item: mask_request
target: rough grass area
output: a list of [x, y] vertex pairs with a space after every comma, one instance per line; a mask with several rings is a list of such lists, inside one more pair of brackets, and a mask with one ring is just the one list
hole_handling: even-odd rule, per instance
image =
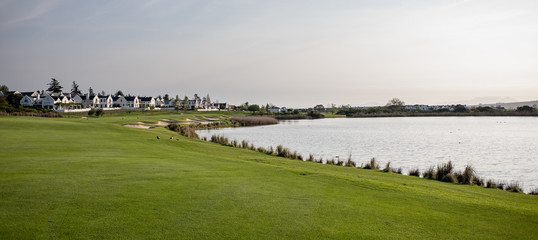
[[242, 126], [255, 126], [264, 125], [277, 124], [278, 120], [271, 116], [233, 116], [230, 121], [239, 123]]
[[[384, 172], [289, 160], [257, 152], [184, 137], [161, 126], [150, 129], [127, 128], [122, 125], [166, 119], [180, 120], [194, 116], [165, 114], [123, 114], [90, 119], [70, 118], [0, 117], [0, 239], [425, 239], [534, 239], [538, 234], [538, 196], [518, 194], [475, 186], [453, 184]], [[221, 113], [195, 114], [219, 119]]]

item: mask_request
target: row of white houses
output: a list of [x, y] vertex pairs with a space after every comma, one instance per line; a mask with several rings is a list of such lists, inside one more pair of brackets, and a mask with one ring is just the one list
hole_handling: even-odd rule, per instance
[[[37, 91], [33, 92], [19, 92], [15, 91], [10, 93], [23, 95], [20, 104], [26, 107], [39, 106], [45, 109], [63, 110], [68, 109], [88, 109], [92, 108], [111, 109], [140, 109], [163, 108], [174, 108], [179, 105], [183, 104], [184, 100], [175, 101], [174, 99], [166, 100], [160, 97], [155, 98], [153, 97], [126, 96], [98, 95], [91, 95], [89, 94], [83, 95], [67, 93], [45, 93], [41, 94]], [[187, 99], [188, 103], [188, 109], [199, 109], [206, 110], [229, 109], [228, 103], [212, 103], [203, 98], [199, 98], [196, 94], [194, 99]]]

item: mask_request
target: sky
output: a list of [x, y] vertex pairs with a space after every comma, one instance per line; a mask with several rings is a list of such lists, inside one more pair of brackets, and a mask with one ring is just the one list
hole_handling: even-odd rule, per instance
[[203, 96], [209, 94], [212, 100], [237, 104], [246, 102], [291, 107], [311, 107], [318, 104], [328, 104], [360, 106], [383, 105], [394, 96], [410, 104], [487, 103], [538, 100], [538, 1], [455, 0], [449, 1], [332, 0], [260, 1], [232, 0], [199, 1], [179, 0], [0, 0], [0, 84], [6, 84], [11, 90], [28, 91], [46, 89], [51, 78], [56, 78], [68, 92], [75, 80], [85, 93], [89, 89], [111, 93], [118, 91], [140, 95]]

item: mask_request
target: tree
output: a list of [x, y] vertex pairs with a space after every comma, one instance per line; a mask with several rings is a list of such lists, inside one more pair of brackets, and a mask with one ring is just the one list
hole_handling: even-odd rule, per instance
[[106, 93], [103, 89], [100, 94], [103, 96], [107, 95], [106, 94]]
[[392, 98], [394, 99], [389, 100], [387, 104], [386, 105], [388, 112], [399, 112], [404, 110], [405, 108], [404, 109], [405, 102], [397, 98]]
[[463, 105], [459, 104], [455, 106], [453, 111], [456, 112], [465, 113], [463, 112], [468, 112], [468, 109]]
[[255, 104], [248, 106], [247, 110], [250, 111], [254, 112], [259, 111], [260, 111], [260, 109], [259, 105]]
[[79, 88], [79, 86], [74, 80], [72, 83], [72, 87], [71, 92], [74, 94], [81, 94], [81, 92]]
[[120, 90], [118, 90], [116, 94], [116, 96], [124, 96], [123, 92]]
[[165, 94], [163, 98], [163, 100], [167, 101], [170, 100], [169, 94]]
[[17, 108], [20, 106], [20, 102], [23, 97], [23, 95], [19, 94], [9, 94], [8, 96], [7, 94], [6, 100], [10, 106]]
[[89, 95], [95, 95], [94, 91], [90, 86], [89, 91]]
[[397, 98], [392, 98], [394, 99], [389, 100], [387, 104], [385, 105], [388, 106], [404, 106], [405, 104], [405, 102]]
[[185, 96], [184, 100], [182, 102], [182, 109], [184, 110], [188, 110], [189, 108], [189, 100], [187, 96]]
[[60, 93], [63, 87], [59, 85], [61, 84], [55, 78], [51, 78], [51, 82], [47, 84], [47, 85], [51, 86], [46, 90], [53, 93]]
[[516, 111], [519, 112], [533, 112], [537, 109], [534, 109], [534, 108], [527, 105], [523, 106], [517, 107]]
[[177, 110], [181, 109], [181, 100], [179, 99], [179, 95], [176, 95], [174, 102], [174, 106], [175, 110]]
[[0, 87], [0, 91], [3, 92], [9, 92], [9, 88], [5, 85], [1, 85]]
[[207, 94], [206, 99], [207, 104], [210, 104], [211, 103], [209, 94]]

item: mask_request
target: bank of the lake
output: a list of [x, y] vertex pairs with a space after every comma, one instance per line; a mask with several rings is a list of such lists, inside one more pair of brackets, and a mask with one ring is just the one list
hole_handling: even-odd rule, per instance
[[402, 167], [405, 173], [408, 169], [418, 168], [422, 171], [441, 163], [452, 161], [458, 170], [462, 170], [467, 165], [471, 165], [476, 169], [479, 176], [508, 183], [517, 182], [529, 191], [538, 187], [538, 146], [538, 118], [534, 117], [411, 117], [407, 118], [360, 118], [283, 121], [276, 125], [248, 128], [218, 129], [207, 131], [199, 131], [200, 135], [208, 138], [212, 135], [222, 135], [239, 141], [243, 140], [260, 147], [265, 147], [282, 145], [306, 157], [313, 153], [315, 158], [346, 160], [350, 156], [356, 162], [365, 163], [374, 157], [383, 164], [390, 161], [393, 167]]
[[219, 113], [188, 115], [160, 114], [146, 115], [139, 113], [88, 119], [78, 118], [64, 118], [0, 117], [0, 144], [2, 151], [0, 160], [0, 239], [77, 239], [81, 238], [104, 239], [121, 238], [134, 239], [162, 238], [171, 239], [407, 239], [428, 238], [499, 239], [530, 239], [538, 234], [538, 197], [470, 186], [449, 184], [412, 177], [353, 168], [345, 168], [288, 160], [255, 152], [182, 137], [157, 124], [151, 129], [128, 128], [123, 125], [173, 120], [186, 123], [190, 120], [217, 119], [223, 116]]

